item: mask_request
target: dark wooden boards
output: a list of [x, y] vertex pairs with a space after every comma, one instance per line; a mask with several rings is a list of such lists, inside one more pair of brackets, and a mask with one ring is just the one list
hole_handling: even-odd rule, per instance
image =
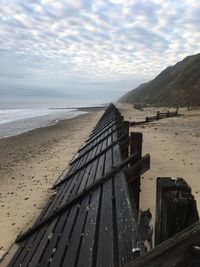
[[129, 155], [129, 122], [124, 122], [123, 118], [117, 108], [111, 104], [107, 109], [88, 138], [85, 143], [78, 152], [71, 163], [69, 171], [64, 174], [58, 185], [54, 187], [55, 190], [53, 196], [47, 204], [33, 225], [32, 229], [25, 233], [17, 239], [19, 245], [19, 249], [11, 261], [8, 266], [34, 266], [67, 266], [71, 267], [76, 266], [86, 267], [105, 266], [121, 266], [128, 263], [134, 259], [134, 255], [132, 249], [136, 246], [135, 221], [137, 212], [135, 202], [130, 198], [126, 174], [129, 176], [133, 175], [138, 176], [146, 169], [149, 162], [149, 154], [140, 159], [137, 153]]
[[199, 220], [199, 216], [198, 213], [195, 199], [191, 193], [191, 189], [187, 183], [181, 178], [174, 179], [167, 177], [162, 177], [157, 178], [156, 211], [155, 236], [155, 246], [159, 245], [162, 242], [173, 236], [175, 234]]
[[[139, 158], [140, 159], [142, 155], [142, 148], [143, 134], [139, 132], [132, 132], [130, 136], [130, 153], [132, 154], [137, 153]], [[140, 176], [136, 176], [132, 175], [131, 177], [127, 177], [130, 184], [130, 188], [132, 191], [133, 196], [136, 204], [137, 210], [139, 210], [139, 205], [140, 187]]]
[[165, 241], [149, 252], [143, 256], [124, 266], [127, 267], [196, 267], [200, 266], [200, 256], [199, 252], [200, 246], [200, 223], [198, 222], [183, 230], [171, 238]]
[[143, 124], [157, 120], [163, 119], [166, 118], [179, 116], [181, 115], [177, 112], [179, 111], [172, 112], [166, 111], [168, 112], [160, 112], [158, 110], [155, 116], [146, 117], [145, 120], [141, 121], [134, 121], [130, 122], [130, 126], [142, 125]]

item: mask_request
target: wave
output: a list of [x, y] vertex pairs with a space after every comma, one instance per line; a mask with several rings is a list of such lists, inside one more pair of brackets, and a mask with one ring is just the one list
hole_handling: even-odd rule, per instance
[[20, 134], [34, 129], [43, 127], [55, 124], [60, 120], [68, 119], [77, 116], [81, 114], [88, 113], [86, 112], [80, 111], [76, 109], [4, 109], [0, 109], [0, 138], [8, 137]]
[[[58, 109], [19, 109], [0, 109], [0, 124], [3, 124], [12, 122], [26, 119], [31, 118], [37, 117], [44, 116], [52, 114], [60, 113], [60, 110]], [[66, 111], [70, 112], [75, 110], [74, 109], [69, 109]]]

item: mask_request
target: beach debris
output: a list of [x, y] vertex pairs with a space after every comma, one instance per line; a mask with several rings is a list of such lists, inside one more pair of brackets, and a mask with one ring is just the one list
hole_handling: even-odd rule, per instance
[[52, 253], [53, 255], [56, 251], [56, 248], [53, 248]]
[[141, 250], [137, 247], [135, 248], [133, 248], [132, 251], [134, 253], [138, 251], [139, 251]]
[[49, 240], [52, 238], [53, 234], [52, 232], [51, 232], [48, 237], [48, 241]]

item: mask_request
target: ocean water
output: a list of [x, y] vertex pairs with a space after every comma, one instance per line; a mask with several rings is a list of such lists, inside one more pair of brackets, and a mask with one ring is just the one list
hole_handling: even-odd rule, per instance
[[8, 137], [20, 134], [31, 130], [37, 128], [43, 127], [57, 123], [59, 120], [68, 119], [79, 115], [85, 113], [76, 109], [60, 109], [36, 108], [34, 109], [0, 109], [0, 138]]

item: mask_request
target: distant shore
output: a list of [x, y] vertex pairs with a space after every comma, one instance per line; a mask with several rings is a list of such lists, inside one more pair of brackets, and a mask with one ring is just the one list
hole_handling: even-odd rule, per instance
[[0, 258], [4, 255], [14, 241], [18, 234], [31, 226], [52, 193], [49, 189], [58, 179], [68, 167], [69, 162], [86, 139], [103, 112], [102, 108], [101, 110], [91, 112], [69, 119], [59, 121], [57, 124], [32, 130], [13, 137], [5, 138], [0, 140], [0, 149], [1, 153], [0, 160], [0, 235]]

